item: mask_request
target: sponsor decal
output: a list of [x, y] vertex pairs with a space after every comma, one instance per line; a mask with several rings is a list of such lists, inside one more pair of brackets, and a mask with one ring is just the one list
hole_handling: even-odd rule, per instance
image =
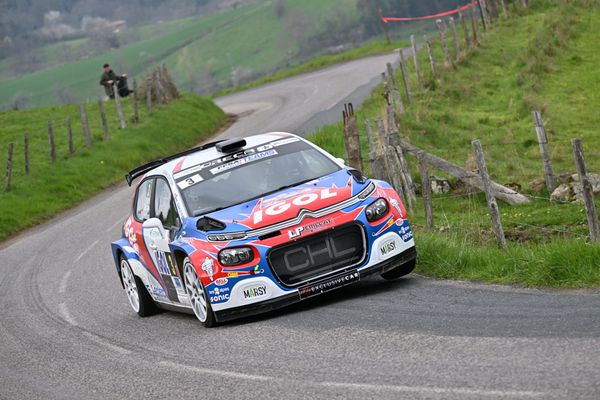
[[238, 272], [228, 272], [227, 275], [228, 277], [232, 278], [236, 278], [240, 275], [239, 274]]
[[219, 278], [215, 280], [215, 284], [218, 286], [223, 286], [227, 284], [228, 283], [228, 279], [226, 278]]
[[398, 201], [394, 198], [390, 198], [389, 201], [393, 208], [394, 207], [400, 215], [401, 216], [402, 216], [402, 212]]
[[301, 194], [289, 200], [289, 199], [277, 202], [264, 209], [260, 209], [255, 212], [253, 216], [253, 222], [255, 225], [261, 222], [265, 216], [275, 216], [284, 213], [290, 209], [293, 205], [299, 207], [308, 205], [318, 200], [322, 200], [338, 196], [338, 191], [334, 190], [331, 188], [325, 188], [317, 192], [312, 192]]
[[166, 293], [164, 289], [163, 288], [152, 285], [146, 285], [148, 291], [153, 297], [157, 297], [161, 298], [166, 299], [168, 298]]
[[177, 183], [178, 187], [182, 190], [194, 185], [204, 180], [203, 179], [200, 175], [201, 174], [196, 174], [192, 176], [180, 181]]
[[359, 280], [361, 278], [357, 270], [340, 276], [333, 277], [321, 282], [305, 286], [298, 289], [299, 290], [300, 298], [303, 299], [317, 295], [350, 284]]
[[406, 226], [401, 226], [399, 229], [399, 233], [403, 241], [406, 242], [411, 241], [409, 240], [413, 239], [413, 235], [411, 230], [409, 226], [405, 225]]
[[181, 281], [182, 280], [177, 277], [173, 277], [171, 278], [174, 285], [178, 294], [186, 294]]
[[298, 238], [302, 236], [308, 234], [310, 234], [326, 229], [333, 224], [331, 218], [329, 218], [324, 220], [293, 229], [288, 231], [289, 238], [292, 239]]
[[395, 251], [397, 248], [397, 244], [395, 238], [390, 238], [382, 243], [379, 247], [379, 250], [382, 257], [384, 257]]
[[227, 287], [222, 288], [218, 287], [213, 288], [209, 290], [209, 295], [211, 302], [215, 302], [226, 301], [230, 299], [230, 289]]
[[244, 288], [242, 292], [243, 293], [244, 299], [254, 299], [267, 296], [267, 286], [263, 284], [256, 284], [258, 285], [249, 286]]
[[373, 238], [374, 237], [378, 236], [393, 225], [395, 221], [393, 216], [379, 229], [379, 231], [372, 233]]
[[213, 281], [214, 271], [214, 263], [211, 257], [206, 257], [204, 261], [201, 266], [201, 269], [206, 272], [206, 273], [211, 281]]
[[235, 168], [248, 163], [265, 158], [273, 156], [278, 154], [276, 150], [268, 150], [248, 155], [242, 158], [238, 158], [234, 160], [219, 166], [211, 169], [210, 172], [214, 175], [224, 172], [230, 169]]

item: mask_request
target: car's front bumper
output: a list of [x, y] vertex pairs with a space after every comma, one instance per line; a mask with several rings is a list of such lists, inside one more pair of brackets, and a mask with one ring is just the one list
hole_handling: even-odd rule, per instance
[[372, 274], [387, 272], [403, 265], [415, 259], [417, 254], [414, 245], [401, 253], [388, 259], [359, 270], [355, 269], [351, 271], [344, 270], [343, 273], [335, 274], [324, 279], [312, 282], [308, 285], [311, 289], [318, 288], [318, 291], [304, 292], [304, 296], [301, 296], [300, 291], [294, 292], [263, 301], [241, 306], [215, 311], [215, 315], [218, 322], [223, 322], [235, 319], [254, 315], [270, 311], [295, 303], [312, 296], [324, 293], [331, 290], [346, 286]]

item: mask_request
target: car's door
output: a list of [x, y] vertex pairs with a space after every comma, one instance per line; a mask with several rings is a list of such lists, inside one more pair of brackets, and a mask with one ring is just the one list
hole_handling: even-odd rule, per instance
[[155, 180], [151, 211], [152, 217], [143, 223], [142, 228], [143, 239], [149, 255], [153, 264], [160, 275], [161, 281], [166, 297], [171, 301], [177, 303], [186, 302], [181, 296], [185, 297], [185, 292], [182, 280], [174, 260], [170, 251], [169, 244], [174, 238], [176, 234], [181, 228], [181, 222], [169, 184], [165, 178], [157, 177]]

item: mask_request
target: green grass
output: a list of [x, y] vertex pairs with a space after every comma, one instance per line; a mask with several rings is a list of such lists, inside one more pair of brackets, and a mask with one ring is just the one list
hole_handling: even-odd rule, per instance
[[135, 43], [126, 47], [110, 51], [105, 54], [33, 73], [19, 78], [7, 80], [0, 82], [0, 104], [10, 101], [16, 92], [26, 92], [32, 95], [34, 105], [47, 105], [57, 101], [56, 96], [56, 87], [60, 86], [70, 92], [76, 99], [95, 98], [103, 92], [98, 83], [102, 65], [107, 61], [114, 65], [123, 65], [117, 72], [128, 72], [130, 77], [141, 76], [146, 71], [188, 43], [193, 41], [219, 26], [234, 21], [246, 12], [250, 12], [258, 6], [247, 6], [242, 9], [223, 12], [206, 18], [198, 19], [194, 25], [186, 24], [182, 29]]
[[[481, 46], [462, 59], [455, 70], [442, 67], [442, 54], [439, 42], [435, 44], [435, 57], [442, 72], [436, 77], [432, 76], [425, 50], [420, 54], [420, 63], [425, 73], [426, 87], [422, 92], [416, 89], [416, 79], [411, 79], [415, 102], [400, 119], [401, 135], [415, 145], [464, 167], [472, 152], [471, 141], [476, 138], [481, 140], [492, 179], [502, 183], [517, 183], [529, 194], [528, 181], [543, 177], [543, 169], [530, 113], [532, 109], [541, 109], [546, 125], [555, 172], [576, 172], [569, 140], [575, 137], [582, 137], [589, 171], [600, 172], [600, 138], [597, 134], [597, 109], [600, 105], [600, 75], [597, 66], [600, 61], [600, 34], [594, 27], [600, 23], [600, 9], [581, 2], [557, 5], [553, 2], [538, 1], [530, 11], [517, 10], [518, 17], [496, 22], [492, 30], [481, 39]], [[582, 205], [550, 203], [546, 192], [528, 204], [513, 207], [500, 202], [500, 211], [508, 242], [508, 250], [502, 251], [496, 245], [483, 196], [461, 197], [458, 189], [454, 194], [438, 196], [433, 201], [436, 231], [426, 232], [423, 206], [419, 201], [411, 218], [419, 251], [418, 272], [435, 277], [519, 284], [528, 286], [575, 287], [600, 287], [600, 246], [589, 244], [585, 213]], [[380, 86], [358, 112], [364, 160], [368, 151], [363, 120], [385, 118], [385, 107]], [[337, 156], [345, 157], [341, 123], [318, 130], [310, 139]], [[417, 171], [414, 160], [409, 157], [412, 172]], [[408, 72], [415, 74], [411, 59]], [[429, 171], [438, 176], [445, 176], [439, 171]]]
[[[294, 57], [300, 48], [302, 38], [297, 35], [322, 32], [328, 28], [326, 17], [343, 13], [356, 20], [355, 0], [340, 0], [326, 7], [319, 0], [287, 0], [286, 5], [287, 14], [282, 18], [277, 18], [271, 1], [261, 1], [204, 17], [195, 17], [137, 28], [133, 31], [141, 40], [121, 48], [79, 61], [58, 65], [33, 73], [17, 77], [11, 74], [11, 65], [17, 60], [9, 59], [0, 62], [0, 105], [9, 104], [16, 93], [29, 93], [32, 98], [32, 106], [48, 105], [59, 102], [58, 89], [66, 90], [75, 101], [90, 98], [95, 98], [102, 93], [98, 81], [102, 66], [106, 61], [115, 66], [118, 73], [125, 72], [131, 77], [141, 78], [148, 70], [160, 63], [166, 63], [177, 85], [184, 89], [195, 89], [198, 81], [206, 82], [207, 76], [217, 85], [231, 84], [231, 71], [238, 68], [245, 74], [264, 74], [295, 61]], [[60, 45], [54, 44], [36, 52], [37, 56], [50, 65], [60, 63]], [[294, 34], [289, 28], [297, 18], [302, 18], [308, 25]]]
[[381, 42], [377, 41], [366, 44], [363, 46], [336, 54], [318, 56], [302, 64], [287, 68], [270, 75], [263, 77], [251, 82], [235, 87], [228, 88], [213, 94], [213, 98], [249, 89], [300, 74], [320, 69], [336, 64], [369, 56], [378, 54], [382, 54], [407, 45], [406, 43], [400, 43], [396, 42], [392, 43]]
[[[24, 229], [39, 223], [73, 206], [110, 185], [122, 182], [125, 172], [146, 161], [191, 147], [213, 134], [225, 122], [225, 115], [210, 99], [185, 94], [182, 98], [162, 107], [155, 108], [150, 116], [142, 112], [140, 116], [141, 122], [136, 129], [129, 118], [129, 127], [120, 130], [113, 102], [106, 102], [106, 109], [111, 136], [111, 140], [103, 140], [100, 119], [96, 103], [87, 105], [87, 113], [94, 142], [92, 149], [85, 148], [78, 107], [73, 105], [50, 107], [0, 113], [2, 161], [6, 159], [6, 143], [15, 142], [14, 175], [12, 189], [7, 192], [0, 190], [0, 241]], [[50, 160], [46, 125], [48, 120], [53, 120], [57, 151], [57, 161], [53, 166]], [[69, 158], [65, 120], [68, 115], [72, 118], [76, 153]], [[29, 176], [24, 173], [23, 132], [28, 132], [30, 137], [30, 154], [31, 172]], [[132, 107], [128, 101], [124, 101], [124, 114], [132, 116]]]

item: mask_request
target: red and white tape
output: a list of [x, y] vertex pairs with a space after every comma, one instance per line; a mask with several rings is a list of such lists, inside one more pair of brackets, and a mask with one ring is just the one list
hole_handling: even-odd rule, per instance
[[473, 2], [465, 5], [453, 10], [447, 11], [432, 15], [417, 17], [385, 17], [381, 14], [381, 10], [379, 10], [379, 16], [384, 23], [402, 21], [416, 21], [430, 19], [435, 19], [446, 16], [451, 15], [470, 8], [477, 5], [478, 1], [473, 1]]

